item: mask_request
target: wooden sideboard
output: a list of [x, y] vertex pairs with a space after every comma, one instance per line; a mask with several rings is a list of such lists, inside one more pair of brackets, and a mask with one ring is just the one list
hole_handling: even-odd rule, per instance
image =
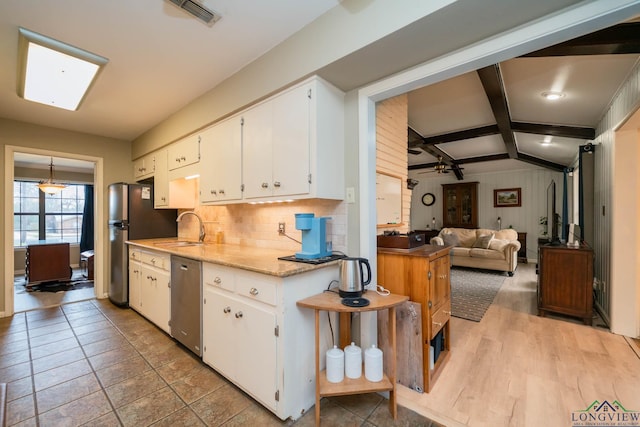
[[70, 280], [72, 274], [72, 270], [70, 264], [70, 254], [69, 243], [41, 243], [27, 245], [25, 264], [26, 281], [28, 285], [41, 282]]
[[564, 245], [558, 246], [544, 245], [539, 247], [538, 309], [539, 316], [543, 316], [547, 313], [556, 313], [581, 318], [586, 325], [592, 325], [593, 307], [593, 250], [585, 245], [575, 248]]
[[520, 242], [521, 246], [520, 250], [518, 252], [518, 262], [526, 263], [528, 262], [527, 255], [527, 232], [518, 232], [518, 241]]
[[[413, 249], [402, 249], [378, 248], [377, 254], [378, 278], [378, 283], [396, 294], [409, 296], [410, 300], [421, 304], [422, 332], [422, 347], [423, 351], [422, 364], [424, 384], [422, 388], [425, 392], [429, 392], [447, 360], [450, 356], [450, 330], [451, 302], [450, 267], [449, 248], [432, 245], [424, 245]], [[430, 346], [441, 331], [444, 338], [444, 344], [433, 369], [430, 369]]]

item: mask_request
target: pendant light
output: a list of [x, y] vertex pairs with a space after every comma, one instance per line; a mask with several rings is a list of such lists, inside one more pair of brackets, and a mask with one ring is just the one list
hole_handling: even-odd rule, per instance
[[52, 156], [49, 167], [49, 178], [45, 181], [40, 181], [38, 188], [43, 192], [48, 194], [53, 195], [57, 193], [66, 187], [66, 185], [58, 183], [55, 183], [54, 178], [54, 168]]

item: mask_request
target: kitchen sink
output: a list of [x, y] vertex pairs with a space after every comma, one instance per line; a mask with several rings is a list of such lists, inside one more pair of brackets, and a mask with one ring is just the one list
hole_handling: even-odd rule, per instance
[[154, 244], [154, 245], [162, 247], [183, 247], [196, 246], [200, 246], [204, 244], [202, 242], [184, 241], [172, 241], [170, 242], [159, 242]]

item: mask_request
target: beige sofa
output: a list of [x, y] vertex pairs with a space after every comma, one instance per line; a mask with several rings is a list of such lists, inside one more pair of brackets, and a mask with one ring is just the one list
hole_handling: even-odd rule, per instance
[[452, 246], [451, 255], [451, 264], [455, 266], [473, 267], [477, 268], [504, 271], [512, 276], [517, 266], [517, 253], [520, 248], [520, 243], [517, 239], [517, 232], [512, 229], [493, 230], [484, 229], [443, 228], [438, 235], [430, 240], [430, 244]]

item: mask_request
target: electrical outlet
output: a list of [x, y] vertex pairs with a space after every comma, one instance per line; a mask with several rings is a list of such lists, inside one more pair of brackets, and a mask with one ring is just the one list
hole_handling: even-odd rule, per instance
[[278, 234], [282, 235], [285, 234], [285, 223], [283, 222], [279, 222], [278, 225]]

